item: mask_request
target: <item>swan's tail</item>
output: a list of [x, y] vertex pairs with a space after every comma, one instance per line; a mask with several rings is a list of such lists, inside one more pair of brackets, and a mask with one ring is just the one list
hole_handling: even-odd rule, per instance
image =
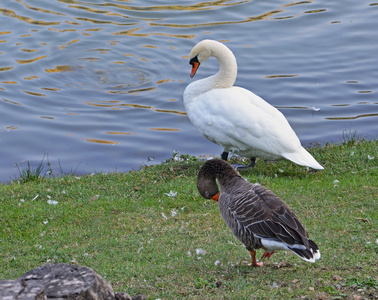
[[324, 167], [320, 165], [308, 151], [302, 147], [296, 152], [288, 153], [283, 154], [282, 156], [287, 159], [299, 165], [310, 167], [314, 169], [318, 169], [320, 170], [324, 169]]

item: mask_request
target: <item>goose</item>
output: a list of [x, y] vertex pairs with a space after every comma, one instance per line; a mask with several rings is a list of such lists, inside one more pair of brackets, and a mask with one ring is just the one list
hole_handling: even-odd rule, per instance
[[[241, 241], [250, 253], [252, 266], [263, 266], [263, 262], [256, 262], [256, 250], [260, 248], [265, 250], [261, 258], [270, 258], [273, 252], [277, 250], [290, 250], [302, 259], [308, 262], [314, 262], [320, 258], [319, 248], [314, 241], [310, 240], [308, 234], [303, 226], [295, 215], [283, 201], [274, 193], [265, 187], [257, 184], [253, 184], [244, 179], [227, 161], [219, 159], [213, 159], [206, 162], [201, 168], [198, 174], [197, 181], [197, 188], [201, 196], [207, 199], [212, 199], [218, 202], [220, 213], [226, 224], [237, 238]], [[217, 185], [216, 180], [220, 183], [220, 193]]]
[[187, 116], [195, 127], [209, 140], [223, 147], [222, 159], [227, 160], [230, 151], [243, 156], [251, 158], [249, 166], [253, 167], [255, 163], [255, 157], [261, 157], [267, 160], [274, 160], [287, 159], [297, 164], [315, 169], [324, 169], [313, 157], [313, 156], [302, 147], [299, 139], [282, 113], [261, 98], [250, 91], [241, 87], [233, 86], [237, 75], [237, 66], [236, 59], [232, 51], [223, 44], [213, 40], [203, 40], [194, 46], [190, 53], [190, 64], [192, 68], [190, 76], [194, 77], [201, 63], [205, 62], [209, 57], [214, 57], [218, 60], [220, 67], [219, 71], [214, 75], [191, 83], [187, 86], [183, 94], [183, 100]]

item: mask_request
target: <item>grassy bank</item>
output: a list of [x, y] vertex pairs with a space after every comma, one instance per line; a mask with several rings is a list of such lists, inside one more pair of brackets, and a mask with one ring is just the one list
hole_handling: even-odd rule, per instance
[[351, 142], [312, 148], [310, 152], [326, 168], [322, 172], [312, 172], [286, 161], [275, 164], [258, 160], [255, 169], [240, 171], [250, 182], [259, 182], [275, 192], [292, 208], [320, 248], [322, 258], [315, 264], [306, 263], [293, 254], [282, 252], [276, 253], [260, 268], [248, 267], [249, 254], [225, 226], [214, 201], [201, 198], [196, 189], [196, 176], [202, 162], [192, 160], [167, 163], [127, 173], [98, 174], [90, 176], [66, 176], [0, 186], [0, 280], [17, 278], [29, 270], [47, 263], [74, 262], [90, 267], [109, 281], [116, 291], [124, 291], [133, 295], [140, 292], [152, 299], [276, 299], [304, 298], [317, 299], [374, 299], [378, 297], [377, 262], [378, 238], [377, 224], [378, 220], [377, 198], [378, 190], [378, 141]]

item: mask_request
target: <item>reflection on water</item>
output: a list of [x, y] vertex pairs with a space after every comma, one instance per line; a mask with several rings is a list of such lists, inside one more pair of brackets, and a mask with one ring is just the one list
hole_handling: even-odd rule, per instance
[[[59, 0], [46, 1], [24, 0], [1, 0], [0, 7], [0, 129], [1, 156], [0, 183], [18, 175], [15, 163], [22, 161], [40, 162], [44, 154], [48, 153], [50, 161], [59, 161], [70, 170], [79, 165], [82, 172], [122, 170], [137, 168], [150, 157], [155, 157], [155, 162], [164, 160], [176, 150], [194, 155], [220, 153], [221, 149], [198, 134], [187, 118], [182, 101], [182, 92], [192, 80], [189, 76], [188, 54], [195, 43], [202, 39], [209, 38], [224, 42], [233, 50], [238, 60], [239, 72], [236, 84], [248, 88], [265, 99], [283, 112], [305, 145], [311, 142], [339, 142], [346, 127], [355, 130], [358, 136], [377, 139], [377, 106], [376, 93], [378, 33], [375, 29], [378, 21], [378, 4], [371, 1], [279, 1], [205, 1], [191, 0], [181, 3], [166, 1], [101, 0], [91, 1]], [[214, 74], [218, 68], [217, 61], [210, 59], [196, 76], [195, 80]]]
[[186, 115], [186, 112], [182, 111], [168, 110], [161, 109], [157, 109], [151, 106], [127, 103], [122, 103], [115, 101], [109, 101], [111, 102], [100, 103], [86, 102], [87, 105], [103, 107], [115, 109], [120, 109], [123, 107], [130, 107], [142, 109], [148, 109], [156, 112], [169, 113], [182, 115]]

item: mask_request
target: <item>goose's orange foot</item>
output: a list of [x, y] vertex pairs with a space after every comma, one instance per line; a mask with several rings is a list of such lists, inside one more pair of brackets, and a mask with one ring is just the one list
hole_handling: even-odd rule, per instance
[[256, 251], [252, 251], [254, 250], [250, 251], [251, 259], [251, 263], [247, 265], [249, 266], [256, 267], [261, 267], [263, 266], [263, 262], [257, 262], [256, 259]]
[[263, 262], [256, 262], [255, 264], [253, 263], [249, 263], [248, 266], [257, 267], [262, 267], [263, 266]]
[[261, 259], [268, 258], [266, 259], [270, 259], [271, 255], [275, 252], [274, 251], [270, 252], [270, 253], [265, 251], [262, 256]]

